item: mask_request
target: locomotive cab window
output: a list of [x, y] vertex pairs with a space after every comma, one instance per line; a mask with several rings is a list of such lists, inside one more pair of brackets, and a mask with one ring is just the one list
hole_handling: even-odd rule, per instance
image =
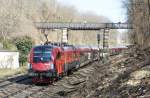
[[33, 61], [34, 63], [47, 62], [51, 61], [51, 48], [49, 47], [36, 47], [35, 49], [34, 47], [33, 57]]

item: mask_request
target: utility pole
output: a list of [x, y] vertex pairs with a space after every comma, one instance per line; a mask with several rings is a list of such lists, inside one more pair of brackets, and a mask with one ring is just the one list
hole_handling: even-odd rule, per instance
[[150, 0], [148, 0], [148, 6], [149, 16], [150, 14]]
[[98, 55], [100, 61], [100, 34], [97, 34], [97, 38], [98, 50]]
[[148, 13], [149, 11], [148, 16], [148, 33], [150, 33], [150, 0], [148, 0]]

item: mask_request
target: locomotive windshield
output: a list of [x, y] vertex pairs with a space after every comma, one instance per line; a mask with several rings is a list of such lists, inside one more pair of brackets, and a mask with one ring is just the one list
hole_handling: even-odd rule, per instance
[[51, 59], [51, 52], [52, 48], [48, 46], [39, 46], [41, 47], [36, 47], [34, 48], [33, 57], [33, 62], [36, 63], [45, 62], [49, 62]]

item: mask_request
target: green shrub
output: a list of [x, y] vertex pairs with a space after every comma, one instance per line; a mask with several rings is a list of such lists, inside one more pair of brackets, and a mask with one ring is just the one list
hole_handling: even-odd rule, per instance
[[33, 45], [33, 42], [31, 38], [27, 36], [19, 38], [17, 38], [15, 40], [15, 44], [20, 54], [19, 59], [19, 61], [22, 65], [27, 62], [27, 56], [29, 52]]

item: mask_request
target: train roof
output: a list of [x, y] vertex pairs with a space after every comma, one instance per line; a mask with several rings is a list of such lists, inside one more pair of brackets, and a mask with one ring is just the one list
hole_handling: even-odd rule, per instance
[[52, 48], [50, 49], [56, 48], [60, 48], [64, 50], [73, 50], [77, 48], [72, 45], [65, 46], [61, 46], [49, 45], [39, 45], [37, 46], [32, 47], [35, 49], [36, 48]]
[[58, 46], [48, 45], [39, 45], [37, 46], [32, 47], [35, 48], [41, 48], [39, 47], [46, 48], [54, 48]]

